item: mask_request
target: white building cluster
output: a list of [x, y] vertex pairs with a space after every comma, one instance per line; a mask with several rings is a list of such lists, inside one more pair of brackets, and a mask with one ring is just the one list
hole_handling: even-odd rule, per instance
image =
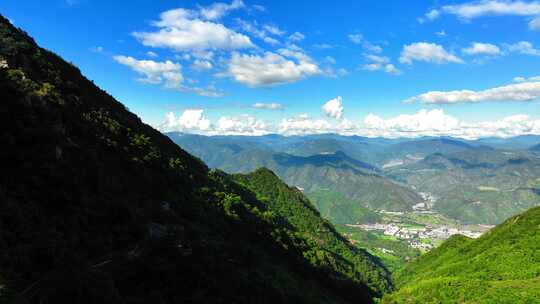
[[382, 231], [384, 235], [391, 236], [408, 241], [408, 242], [411, 247], [427, 250], [432, 249], [433, 245], [429, 242], [421, 241], [424, 240], [445, 240], [449, 238], [453, 235], [460, 234], [472, 238], [477, 238], [482, 235], [482, 232], [463, 229], [454, 227], [444, 226], [437, 227], [425, 226], [417, 226], [411, 227], [400, 225], [396, 223], [391, 223], [387, 224], [383, 223], [375, 223], [371, 224], [347, 225], [347, 226], [359, 228], [368, 231]]

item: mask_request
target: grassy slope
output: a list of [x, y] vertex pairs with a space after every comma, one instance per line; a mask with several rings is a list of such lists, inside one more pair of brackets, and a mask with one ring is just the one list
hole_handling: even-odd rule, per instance
[[540, 206], [507, 220], [480, 238], [475, 240], [459, 236], [451, 238], [440, 247], [412, 262], [400, 273], [396, 276], [399, 287], [397, 292], [386, 297], [385, 303], [534, 303], [540, 301], [540, 233]]
[[[301, 302], [347, 303], [359, 300], [369, 302], [372, 294], [383, 292], [365, 286], [385, 286], [384, 277], [382, 282], [343, 279], [342, 270], [333, 265], [322, 267], [322, 258], [305, 259], [306, 253], [315, 251], [313, 242], [296, 234], [288, 218], [274, 215], [268, 209], [268, 202], [259, 201], [253, 192], [232, 181], [229, 176], [216, 172], [212, 174], [202, 162], [181, 149], [166, 137], [143, 123], [120, 103], [82, 76], [79, 70], [52, 53], [40, 48], [23, 32], [13, 28], [7, 20], [0, 16], [0, 59], [7, 61], [9, 68], [0, 68], [0, 91], [2, 95], [0, 110], [0, 168], [0, 237], [1, 301], [15, 298], [24, 303], [265, 303]], [[370, 263], [369, 256], [358, 254], [358, 259]], [[319, 231], [310, 231], [315, 238]]]

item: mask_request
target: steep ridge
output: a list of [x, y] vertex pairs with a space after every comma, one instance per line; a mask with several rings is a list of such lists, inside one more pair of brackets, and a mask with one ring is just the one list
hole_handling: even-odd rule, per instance
[[[327, 248], [312, 240], [326, 233], [304, 230], [309, 236], [298, 232], [293, 219], [271, 211], [274, 201], [257, 199], [257, 187], [248, 190], [221, 172], [210, 172], [203, 162], [182, 150], [169, 139], [145, 124], [111, 96], [82, 76], [79, 70], [56, 55], [37, 46], [31, 38], [0, 16], [0, 90], [2, 97], [0, 112], [0, 168], [0, 301], [18, 301], [22, 303], [299, 303], [339, 303], [368, 302], [391, 287], [386, 274], [369, 255], [346, 247], [333, 258], [356, 260], [367, 268], [342, 267], [322, 253]], [[286, 194], [307, 202], [299, 193], [283, 189]]]
[[267, 201], [268, 210], [280, 218], [287, 220], [297, 235], [311, 243], [315, 250], [305, 251], [304, 256], [316, 263], [318, 259], [328, 265], [333, 265], [349, 277], [357, 281], [365, 282], [377, 277], [379, 282], [375, 287], [379, 290], [387, 290], [389, 286], [380, 283], [386, 283], [380, 279], [389, 276], [378, 265], [377, 261], [365, 251], [357, 249], [353, 246], [337, 232], [330, 222], [321, 218], [319, 213], [307, 198], [299, 191], [283, 183], [272, 171], [263, 168], [246, 175], [235, 175], [234, 178], [241, 184], [256, 193], [261, 201]]
[[386, 296], [382, 303], [539, 303], [540, 297], [540, 207], [536, 207], [521, 214], [508, 219], [478, 239], [474, 240], [461, 236], [455, 236], [448, 240], [441, 246], [411, 262], [404, 270], [397, 274], [396, 279], [400, 288], [396, 293]]

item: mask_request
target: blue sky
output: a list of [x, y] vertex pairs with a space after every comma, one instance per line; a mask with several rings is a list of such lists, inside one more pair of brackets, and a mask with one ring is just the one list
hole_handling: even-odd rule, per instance
[[509, 136], [540, 132], [540, 114], [538, 99], [540, 93], [540, 50], [540, 2], [500, 0], [463, 1], [239, 1], [141, 1], [53, 0], [47, 2], [6, 0], [0, 3], [0, 12], [29, 33], [44, 47], [54, 51], [81, 68], [84, 74], [125, 104], [145, 121], [165, 131], [173, 130], [209, 134], [263, 134], [267, 133], [298, 134], [332, 132], [373, 136], [448, 135], [474, 138], [485, 136]]

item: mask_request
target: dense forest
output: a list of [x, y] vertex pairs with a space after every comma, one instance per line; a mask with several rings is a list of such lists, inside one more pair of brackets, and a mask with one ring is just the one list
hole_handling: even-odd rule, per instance
[[351, 246], [338, 235], [332, 225], [321, 218], [306, 198], [294, 189], [289, 189], [270, 172], [260, 171], [261, 183], [248, 183], [244, 179], [208, 169], [203, 162], [185, 152], [165, 136], [144, 123], [111, 96], [86, 79], [76, 67], [37, 45], [26, 33], [13, 27], [6, 19], [0, 17], [0, 91], [3, 97], [0, 112], [0, 168], [0, 299], [22, 303], [300, 303], [349, 303], [370, 302], [392, 288], [387, 272], [374, 257]]

